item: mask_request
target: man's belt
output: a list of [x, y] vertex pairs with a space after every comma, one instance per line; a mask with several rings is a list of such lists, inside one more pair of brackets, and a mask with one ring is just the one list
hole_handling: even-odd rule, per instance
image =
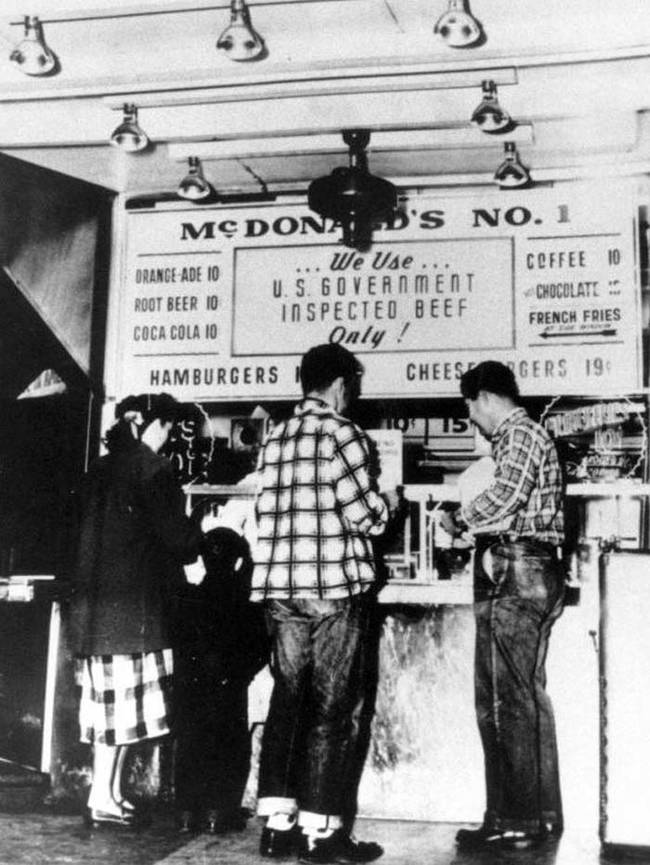
[[554, 556], [558, 556], [558, 546], [550, 542], [540, 540], [532, 536], [517, 536], [512, 533], [505, 532], [499, 533], [475, 533], [475, 542], [485, 548], [494, 544], [508, 545], [520, 542], [525, 543], [529, 543]]

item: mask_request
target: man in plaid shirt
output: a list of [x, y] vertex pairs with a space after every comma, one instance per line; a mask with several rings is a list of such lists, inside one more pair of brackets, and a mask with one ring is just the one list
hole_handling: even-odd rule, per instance
[[558, 553], [563, 541], [562, 476], [555, 447], [545, 428], [531, 420], [520, 405], [517, 383], [511, 370], [500, 362], [486, 361], [467, 371], [461, 378], [461, 389], [471, 420], [490, 441], [496, 471], [489, 487], [447, 519], [445, 527], [453, 533], [470, 529], [475, 536], [475, 616], [476, 620], [475, 693], [477, 717], [485, 758], [487, 806], [483, 825], [477, 829], [461, 829], [456, 836], [460, 848], [526, 849], [562, 831], [562, 811], [553, 710], [546, 689], [545, 662], [551, 628], [562, 611], [564, 580]]
[[376, 573], [371, 539], [384, 533], [388, 517], [387, 505], [375, 488], [367, 436], [343, 414], [360, 392], [361, 365], [351, 353], [339, 345], [327, 344], [310, 349], [301, 360], [301, 380], [304, 396], [291, 418], [275, 427], [264, 444], [258, 461], [257, 532], [252, 598], [265, 603], [272, 630], [274, 687], [263, 737], [259, 779], [258, 813], [268, 818], [260, 843], [261, 855], [282, 858], [297, 848], [302, 862], [368, 862], [383, 854], [380, 845], [355, 841], [344, 824], [345, 803], [350, 800], [360, 701], [363, 694], [363, 663]]

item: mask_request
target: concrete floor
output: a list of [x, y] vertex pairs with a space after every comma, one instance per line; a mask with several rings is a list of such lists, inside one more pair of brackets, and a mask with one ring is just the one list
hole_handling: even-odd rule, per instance
[[[38, 813], [0, 814], [0, 865], [27, 863], [31, 865], [260, 865], [269, 861], [260, 859], [257, 850], [260, 826], [255, 818], [251, 819], [245, 831], [221, 836], [197, 835], [187, 839], [176, 834], [169, 816], [158, 812], [150, 826], [142, 830], [118, 829], [88, 830], [78, 815], [42, 810]], [[604, 865], [615, 860], [602, 856], [597, 838], [566, 832], [563, 838], [534, 851], [493, 853], [457, 853], [453, 840], [459, 825], [360, 819], [357, 824], [357, 834], [360, 839], [375, 840], [384, 845], [385, 853], [380, 862], [384, 865], [495, 865], [499, 863], [529, 863], [533, 865]], [[634, 856], [636, 862], [650, 863], [650, 854]]]

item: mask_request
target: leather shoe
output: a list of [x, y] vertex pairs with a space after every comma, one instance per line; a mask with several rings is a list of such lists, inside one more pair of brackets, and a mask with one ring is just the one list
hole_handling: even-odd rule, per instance
[[299, 861], [303, 863], [318, 863], [322, 865], [329, 863], [341, 863], [345, 865], [349, 863], [365, 863], [374, 861], [384, 853], [383, 847], [375, 842], [369, 842], [357, 841], [348, 834], [341, 830], [336, 830], [333, 834], [326, 838], [321, 839], [303, 835], [299, 855]]
[[460, 829], [456, 835], [456, 842], [459, 848], [467, 850], [478, 849], [506, 849], [519, 850], [530, 849], [538, 846], [548, 838], [548, 834], [544, 832], [532, 833], [521, 831], [494, 829], [484, 825], [476, 829]]
[[297, 849], [302, 835], [299, 826], [295, 825], [287, 830], [278, 830], [266, 827], [262, 830], [259, 848], [260, 855], [267, 858], [285, 858], [293, 855]]
[[246, 828], [246, 818], [242, 810], [226, 813], [215, 810], [209, 810], [206, 815], [205, 824], [205, 831], [210, 834], [222, 834], [231, 831], [241, 831]]
[[111, 812], [106, 812], [98, 809], [88, 808], [84, 816], [84, 821], [86, 825], [92, 828], [111, 827], [120, 827], [124, 828], [133, 827], [137, 822], [133, 812], [122, 810], [120, 814], [116, 814]]

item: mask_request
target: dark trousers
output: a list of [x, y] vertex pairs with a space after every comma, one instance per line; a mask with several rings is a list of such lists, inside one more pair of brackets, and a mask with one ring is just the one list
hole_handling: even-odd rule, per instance
[[487, 797], [486, 825], [502, 829], [537, 831], [545, 824], [563, 825], [554, 716], [546, 685], [545, 664], [551, 628], [562, 612], [563, 578], [557, 558], [548, 546], [523, 541], [495, 544], [490, 547], [494, 583], [486, 598], [475, 603], [476, 633], [475, 671], [475, 694], [478, 725], [484, 750]]
[[218, 682], [211, 677], [184, 679], [177, 675], [175, 731], [176, 736], [175, 775], [175, 799], [178, 810], [186, 810], [199, 813], [214, 809], [221, 816], [227, 817], [236, 814], [240, 808], [249, 770], [251, 752], [247, 716], [247, 683], [242, 681]]
[[350, 801], [350, 786], [358, 782], [357, 771], [358, 741], [365, 700], [364, 680], [367, 642], [372, 600], [364, 594], [351, 599], [331, 600], [274, 600], [267, 603], [273, 641], [272, 660], [274, 686], [263, 736], [259, 778], [259, 799], [274, 797], [294, 799], [301, 810], [324, 815], [343, 816]]

